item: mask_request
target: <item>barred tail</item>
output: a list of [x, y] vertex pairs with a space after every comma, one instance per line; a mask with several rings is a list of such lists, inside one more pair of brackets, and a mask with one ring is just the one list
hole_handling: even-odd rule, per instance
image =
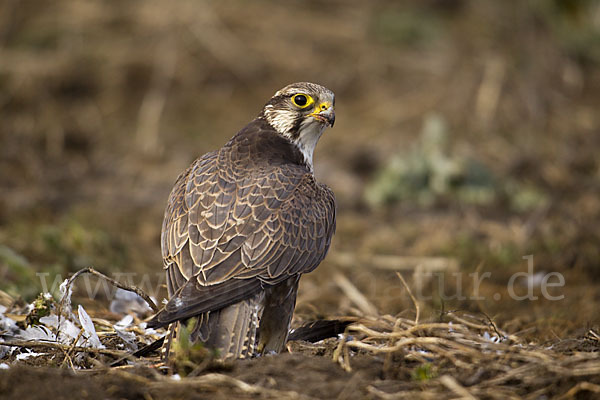
[[161, 350], [160, 358], [163, 363], [168, 363], [173, 349], [173, 343], [175, 339], [179, 322], [174, 322], [176, 323], [171, 323], [168, 327]]
[[196, 327], [191, 334], [191, 338], [202, 341], [206, 347], [217, 350], [220, 359], [234, 359], [251, 357], [255, 354], [258, 329], [264, 306], [264, 291], [252, 297], [246, 299], [217, 311], [213, 311], [202, 315]]

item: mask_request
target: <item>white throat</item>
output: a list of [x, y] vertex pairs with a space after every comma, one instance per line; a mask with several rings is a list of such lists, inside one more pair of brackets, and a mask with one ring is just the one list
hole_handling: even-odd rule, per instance
[[313, 164], [313, 156], [316, 145], [326, 127], [325, 125], [313, 120], [304, 120], [300, 126], [298, 139], [292, 140], [303, 154], [305, 161], [311, 172], [314, 171]]
[[299, 126], [299, 133], [296, 138], [290, 133], [294, 127], [294, 120], [292, 112], [286, 112], [279, 110], [274, 113], [272, 105], [267, 105], [265, 109], [265, 116], [270, 125], [282, 135], [287, 138], [296, 145], [303, 155], [306, 163], [312, 173], [313, 170], [313, 156], [316, 145], [326, 127], [327, 126], [311, 117], [306, 117]]

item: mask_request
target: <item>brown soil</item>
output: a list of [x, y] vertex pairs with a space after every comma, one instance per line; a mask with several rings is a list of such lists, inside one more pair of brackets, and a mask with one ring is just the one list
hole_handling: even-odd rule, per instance
[[[317, 177], [334, 189], [338, 202], [338, 228], [329, 256], [315, 272], [303, 277], [293, 325], [313, 320], [353, 317], [361, 321], [347, 328], [345, 343], [336, 337], [317, 344], [290, 343], [292, 353], [223, 365], [209, 363], [178, 382], [159, 371], [157, 353], [126, 366], [107, 368], [118, 356], [82, 355], [78, 363], [62, 350], [42, 349], [47, 355], [16, 362], [16, 353], [0, 361], [11, 366], [0, 370], [0, 399], [123, 398], [435, 398], [594, 398], [600, 396], [600, 270], [600, 112], [599, 4], [589, 1], [487, 1], [473, 0], [286, 2], [237, 0], [213, 2], [147, 0], [142, 2], [61, 0], [56, 2], [6, 1], [0, 4], [0, 303], [12, 307], [17, 319], [25, 319], [24, 307], [44, 289], [38, 273], [47, 273], [48, 289], [79, 269], [91, 266], [113, 277], [155, 290], [162, 274], [159, 238], [165, 201], [176, 177], [196, 156], [219, 147], [254, 116], [275, 90], [293, 81], [311, 80], [336, 92], [336, 126], [321, 138], [314, 161]], [[106, 295], [86, 296], [86, 284], [79, 281], [74, 297], [95, 318], [115, 323], [123, 314], [109, 313]], [[514, 300], [508, 284], [515, 273], [526, 272], [528, 255], [534, 256], [533, 300]], [[540, 281], [547, 273], [560, 273], [566, 284], [548, 289], [553, 301], [544, 296]], [[438, 140], [427, 135], [429, 122], [443, 121], [445, 135]], [[111, 332], [101, 338], [109, 349], [123, 351]], [[527, 293], [527, 279], [515, 282], [517, 294]], [[417, 297], [419, 320], [415, 327], [416, 307], [407, 291], [407, 285]], [[478, 286], [468, 274], [490, 274]], [[507, 337], [500, 344], [487, 340], [500, 332]], [[159, 300], [166, 293], [152, 290]]]

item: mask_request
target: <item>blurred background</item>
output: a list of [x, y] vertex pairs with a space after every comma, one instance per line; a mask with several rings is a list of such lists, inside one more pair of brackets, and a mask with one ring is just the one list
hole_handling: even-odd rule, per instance
[[[338, 228], [330, 254], [319, 270], [303, 278], [297, 311], [297, 320], [372, 312], [396, 314], [413, 307], [395, 272], [401, 271], [415, 291], [430, 297], [421, 304], [427, 318], [449, 309], [485, 311], [506, 329], [552, 338], [599, 322], [600, 286], [600, 2], [592, 0], [521, 0], [301, 1], [236, 0], [214, 1], [4, 0], [0, 4], [0, 289], [12, 296], [30, 300], [42, 290], [37, 272], [63, 276], [90, 265], [105, 273], [150, 273], [154, 283], [162, 273], [159, 238], [163, 210], [175, 178], [199, 155], [218, 148], [255, 116], [275, 91], [294, 81], [315, 81], [336, 92], [336, 126], [324, 134], [315, 153], [316, 176], [335, 190], [338, 201]], [[517, 291], [525, 294], [528, 281], [538, 296], [544, 273], [560, 272], [566, 284], [550, 291], [564, 300], [516, 301], [508, 297], [507, 282], [514, 273], [527, 270], [527, 255], [533, 255], [535, 272]], [[468, 273], [491, 273], [478, 290], [483, 300], [452, 298], [458, 291], [468, 297], [476, 289]], [[351, 297], [344, 276], [365, 297], [366, 305]]]

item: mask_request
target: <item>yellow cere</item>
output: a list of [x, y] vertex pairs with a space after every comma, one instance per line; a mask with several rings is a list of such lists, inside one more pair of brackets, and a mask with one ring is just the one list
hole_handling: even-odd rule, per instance
[[312, 114], [310, 115], [316, 115], [323, 111], [325, 111], [331, 107], [331, 103], [327, 101], [321, 103], [317, 106], [314, 109]]
[[324, 102], [319, 105], [319, 106], [315, 111], [319, 110], [320, 111], [324, 111], [330, 108], [331, 107], [331, 103], [329, 102]]

